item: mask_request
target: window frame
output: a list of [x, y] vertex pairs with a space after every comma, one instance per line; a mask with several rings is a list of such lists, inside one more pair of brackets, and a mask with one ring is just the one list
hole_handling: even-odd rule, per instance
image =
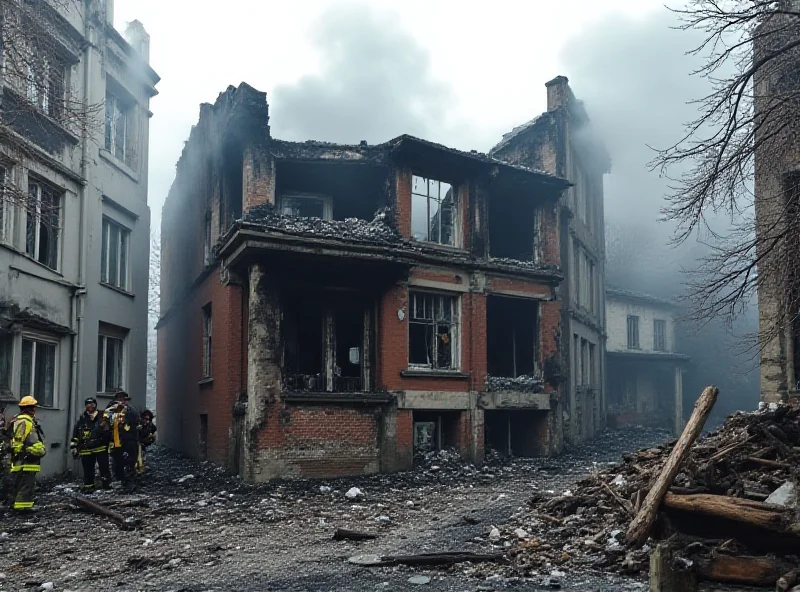
[[[428, 177], [421, 174], [411, 173], [410, 193], [411, 239], [419, 242], [423, 242], [440, 247], [462, 249], [461, 208], [460, 192], [458, 184], [438, 178]], [[443, 197], [441, 191], [442, 184], [449, 185], [453, 195], [452, 210], [452, 224], [451, 235], [452, 239], [450, 243], [442, 242], [442, 206], [447, 196], [447, 191]], [[415, 236], [413, 223], [414, 217], [414, 208], [415, 196], [426, 199], [426, 238], [419, 238]], [[438, 240], [431, 240], [431, 199], [438, 204]], [[427, 193], [423, 194], [415, 191], [415, 179], [423, 180]], [[438, 187], [438, 196], [431, 196], [431, 183], [436, 183]]]
[[[15, 372], [14, 374], [15, 352], [16, 341], [14, 333], [10, 331], [0, 331], [0, 392], [13, 392]], [[5, 364], [6, 373], [6, 383], [3, 382], [2, 369]], [[3, 362], [3, 355], [7, 355], [7, 361]], [[5, 341], [5, 347], [2, 345]]]
[[285, 216], [296, 217], [292, 214], [286, 214], [284, 210], [287, 204], [285, 202], [292, 200], [298, 200], [317, 201], [322, 203], [323, 215], [321, 219], [329, 221], [333, 219], [333, 201], [331, 195], [323, 194], [299, 192], [287, 192], [280, 195], [278, 202], [278, 210], [281, 215]]
[[[637, 350], [641, 349], [639, 315], [627, 315], [626, 321], [627, 337], [627, 349], [632, 350]], [[632, 340], [632, 336], [636, 338]]]
[[[115, 158], [129, 166], [132, 166], [131, 141], [130, 135], [131, 131], [131, 115], [134, 104], [130, 99], [123, 97], [118, 93], [106, 88], [104, 123], [104, 149]], [[118, 125], [119, 121], [123, 122], [121, 156], [118, 152], [118, 140], [120, 136]]]
[[[118, 392], [119, 389], [126, 390], [128, 374], [126, 361], [127, 359], [127, 334], [123, 334], [122, 331], [118, 332], [106, 328], [105, 331], [102, 327], [98, 332], [97, 368], [100, 384], [96, 384], [97, 394], [106, 394]], [[119, 386], [112, 386], [109, 390], [108, 381], [108, 352], [109, 340], [120, 341], [119, 352], [121, 359], [119, 366], [120, 375], [119, 380]]]
[[[28, 199], [34, 201], [32, 213], [30, 205], [25, 212], [26, 217], [25, 224], [25, 245], [24, 252], [29, 257], [48, 268], [58, 272], [60, 268], [61, 248], [61, 232], [64, 198], [64, 190], [36, 177], [28, 176]], [[53, 202], [58, 204], [52, 209], [57, 219], [57, 224], [54, 229], [55, 247], [53, 265], [41, 260], [40, 246], [42, 227], [42, 196], [43, 188], [52, 192]], [[32, 216], [35, 221], [35, 231], [33, 245], [33, 252], [29, 252], [28, 237], [28, 226]], [[32, 187], [38, 187], [37, 195], [32, 195]]]
[[213, 319], [213, 312], [212, 303], [210, 302], [202, 307], [202, 322], [203, 338], [202, 361], [202, 379], [210, 379], [213, 375]]
[[[407, 357], [408, 369], [449, 372], [458, 372], [461, 368], [461, 334], [460, 330], [461, 310], [461, 301], [460, 294], [455, 293], [437, 292], [410, 288], [408, 293], [409, 315], [408, 313], [407, 344], [408, 350]], [[416, 297], [431, 297], [435, 299], [446, 299], [450, 304], [450, 312], [451, 318], [449, 322], [450, 336], [450, 366], [438, 366], [438, 339], [433, 338], [438, 334], [437, 327], [441, 324], [446, 324], [447, 320], [434, 318], [428, 319], [415, 317], [415, 311]], [[411, 333], [412, 325], [421, 325], [435, 329], [431, 334], [433, 349], [432, 359], [430, 363], [411, 362]], [[433, 304], [434, 316], [436, 309], [436, 304], [434, 299]]]
[[[654, 337], [653, 342], [653, 350], [659, 352], [667, 352], [667, 323], [665, 319], [653, 319], [653, 333]], [[659, 332], [658, 327], [662, 330]]]
[[[100, 280], [101, 284], [122, 290], [130, 293], [130, 255], [131, 229], [104, 215], [101, 226], [101, 261]], [[116, 282], [111, 279], [111, 247], [112, 227], [117, 232], [118, 242], [116, 249]], [[122, 267], [124, 262], [124, 271]]]
[[[38, 406], [42, 407], [56, 409], [59, 402], [59, 371], [60, 341], [56, 338], [32, 332], [23, 332], [20, 339], [19, 380], [18, 384], [19, 386], [20, 398], [30, 394], [36, 398], [38, 402]], [[53, 380], [53, 386], [52, 401], [47, 401], [44, 397], [33, 392], [33, 387], [36, 383], [36, 356], [39, 344], [54, 347]], [[31, 392], [22, 393], [22, 385], [25, 368], [23, 366], [23, 353], [26, 341], [33, 343], [33, 354], [31, 360], [30, 376]]]
[[14, 240], [14, 228], [15, 208], [13, 203], [8, 196], [8, 192], [12, 190], [13, 178], [13, 164], [0, 161], [0, 244], [4, 244], [9, 246], [13, 246]]

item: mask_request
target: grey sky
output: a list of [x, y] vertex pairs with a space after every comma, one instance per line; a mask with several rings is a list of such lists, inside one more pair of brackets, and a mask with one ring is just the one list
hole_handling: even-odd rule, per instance
[[269, 94], [273, 129], [279, 137], [298, 139], [359, 140], [380, 141], [408, 132], [463, 149], [487, 150], [507, 131], [545, 109], [544, 82], [558, 74], [567, 74], [578, 88], [583, 87], [560, 58], [563, 49], [584, 37], [614, 14], [636, 19], [664, 10], [659, 0], [568, 0], [558, 3], [495, 0], [492, 4], [438, 0], [386, 0], [354, 3], [329, 0], [302, 0], [286, 3], [227, 0], [224, 11], [204, 9], [202, 3], [185, 0], [116, 0], [115, 23], [121, 31], [130, 20], [139, 19], [151, 35], [151, 64], [162, 77], [158, 96], [152, 102], [150, 178], [149, 198], [155, 225], [174, 174], [174, 167], [192, 125], [197, 121], [200, 102], [211, 102], [229, 85], [245, 81]]

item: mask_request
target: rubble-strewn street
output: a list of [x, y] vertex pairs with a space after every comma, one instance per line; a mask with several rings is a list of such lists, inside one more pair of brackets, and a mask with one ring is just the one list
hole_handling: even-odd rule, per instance
[[[445, 452], [424, 459], [414, 472], [328, 481], [300, 481], [251, 486], [226, 475], [208, 463], [200, 464], [159, 451], [153, 453], [146, 483], [132, 496], [115, 491], [94, 495], [93, 500], [141, 522], [137, 530], [123, 531], [109, 519], [75, 510], [70, 501], [78, 489], [71, 483], [46, 483], [39, 492], [40, 511], [33, 519], [4, 519], [0, 543], [0, 590], [28, 590], [53, 582], [56, 590], [90, 591], [101, 590], [397, 590], [423, 586], [408, 581], [415, 575], [430, 590], [540, 590], [544, 589], [591, 590], [643, 589], [641, 581], [599, 575], [577, 570], [543, 569], [522, 578], [501, 564], [459, 565], [443, 568], [364, 568], [347, 563], [349, 556], [407, 554], [460, 550], [487, 553], [498, 543], [491, 534], [494, 526], [500, 527], [525, 506], [534, 492], [563, 492], [597, 466], [618, 460], [621, 454], [666, 440], [666, 432], [637, 429], [605, 433], [599, 440], [557, 459], [518, 459], [508, 464], [492, 458], [482, 469], [463, 464]], [[377, 534], [376, 540], [333, 542], [332, 533], [340, 527]]]

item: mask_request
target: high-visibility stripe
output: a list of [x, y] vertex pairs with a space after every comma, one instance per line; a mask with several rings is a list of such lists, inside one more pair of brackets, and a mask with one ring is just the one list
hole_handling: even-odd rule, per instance
[[10, 471], [11, 473], [22, 472], [40, 472], [41, 466], [37, 464], [36, 465], [32, 464], [25, 464], [21, 465], [13, 465]]
[[34, 502], [19, 502], [15, 501], [13, 505], [13, 509], [15, 510], [24, 509], [29, 509], [33, 507], [34, 506]]
[[89, 455], [106, 451], [107, 447], [105, 445], [99, 447], [85, 450], [81, 450], [79, 454], [82, 455]]

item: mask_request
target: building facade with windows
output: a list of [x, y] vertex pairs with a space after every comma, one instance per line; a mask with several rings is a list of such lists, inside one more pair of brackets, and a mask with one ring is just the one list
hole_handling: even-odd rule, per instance
[[147, 200], [149, 102], [159, 78], [148, 64], [149, 38], [139, 22], [132, 22], [123, 38], [113, 27], [113, 1], [85, 0], [56, 8], [45, 2], [4, 3], [4, 35], [16, 41], [4, 44], [3, 111], [0, 123], [0, 174], [3, 178], [0, 217], [0, 397], [12, 403], [31, 393], [40, 403], [39, 417], [50, 449], [42, 464], [46, 475], [65, 471], [74, 465], [68, 452], [69, 431], [88, 396], [110, 399], [117, 388], [129, 391], [138, 405], [145, 401], [148, 264], [150, 215]]
[[279, 477], [333, 476], [410, 468], [415, 452], [451, 447], [479, 463], [487, 446], [514, 455], [551, 454], [561, 449], [559, 395], [561, 377], [557, 341], [561, 311], [554, 292], [561, 281], [556, 204], [569, 183], [557, 176], [403, 135], [380, 145], [282, 141], [271, 136], [266, 95], [244, 84], [221, 93], [214, 105], [204, 104], [182, 155], [162, 216], [161, 312], [158, 327], [158, 416], [162, 442], [189, 454], [223, 464], [254, 482]]
[[559, 225], [561, 268], [566, 279], [558, 288], [562, 314], [560, 345], [566, 373], [563, 393], [564, 439], [571, 444], [578, 444], [592, 437], [605, 426], [606, 408], [606, 327], [604, 295], [605, 268], [604, 204], [603, 176], [611, 170], [610, 158], [602, 141], [594, 130], [582, 102], [575, 97], [566, 77], [560, 75], [547, 83], [547, 111], [508, 133], [490, 152], [492, 156], [508, 162], [541, 169], [569, 180], [572, 185], [560, 202]]
[[637, 424], [672, 429], [679, 435], [683, 428], [683, 374], [689, 361], [688, 356], [679, 353], [676, 341], [676, 317], [679, 309], [670, 302], [644, 294], [623, 290], [606, 288], [606, 317], [608, 325], [607, 359], [608, 363], [608, 422], [613, 425]]

